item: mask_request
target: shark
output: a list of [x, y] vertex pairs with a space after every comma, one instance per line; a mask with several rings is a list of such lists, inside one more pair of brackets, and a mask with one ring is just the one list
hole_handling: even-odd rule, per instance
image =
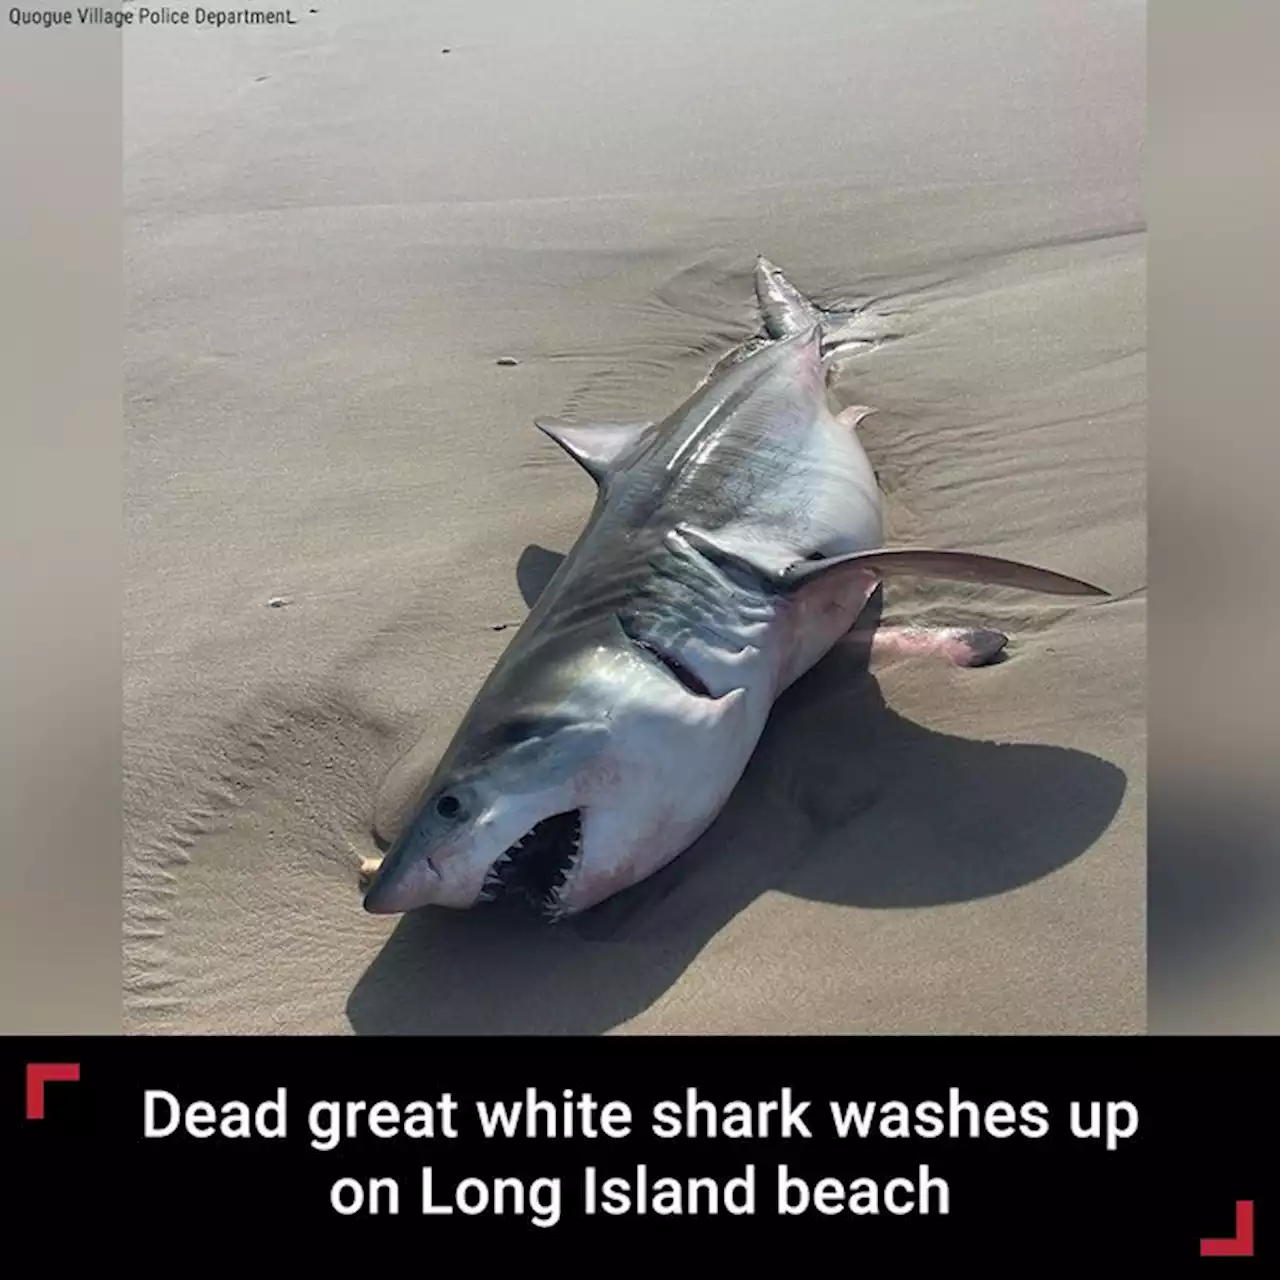
[[[372, 914], [399, 914], [427, 907], [464, 909], [508, 899], [550, 924], [577, 915], [648, 878], [680, 856], [711, 827], [741, 780], [778, 698], [853, 629], [879, 584], [901, 577], [926, 577], [1065, 596], [1108, 597], [1103, 587], [1046, 568], [960, 549], [885, 545], [883, 493], [859, 435], [867, 406], [834, 407], [828, 373], [839, 358], [875, 342], [861, 308], [823, 308], [796, 288], [770, 260], [760, 256], [753, 274], [761, 328], [719, 361], [677, 408], [662, 420], [578, 423], [542, 417], [534, 423], [591, 477], [596, 499], [582, 532], [484, 682], [385, 856], [364, 866], [363, 907]], [[934, 653], [965, 667], [993, 662], [1007, 642], [1002, 633], [978, 629], [880, 628], [872, 652]]]

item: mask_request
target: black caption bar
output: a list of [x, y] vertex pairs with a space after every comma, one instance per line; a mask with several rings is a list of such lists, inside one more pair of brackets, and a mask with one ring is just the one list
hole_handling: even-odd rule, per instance
[[656, 1243], [672, 1238], [811, 1239], [859, 1249], [858, 1258], [1174, 1263], [1202, 1268], [1219, 1259], [1275, 1260], [1277, 1041], [1229, 1039], [560, 1039], [400, 1040], [225, 1038], [7, 1040], [3, 1103], [21, 1213], [9, 1194], [16, 1221], [57, 1231], [96, 1215], [121, 1222], [143, 1209], [150, 1224], [233, 1221], [237, 1241], [256, 1230], [322, 1241], [447, 1240], [491, 1248], [505, 1235], [527, 1246], [593, 1237]]

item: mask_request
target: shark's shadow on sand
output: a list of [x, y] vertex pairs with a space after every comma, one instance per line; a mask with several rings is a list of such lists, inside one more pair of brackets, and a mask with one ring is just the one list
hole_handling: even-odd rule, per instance
[[[831, 904], [878, 909], [917, 908], [988, 897], [1017, 888], [1055, 871], [1086, 851], [1109, 825], [1123, 798], [1127, 779], [1119, 768], [1087, 753], [1051, 746], [994, 744], [937, 733], [902, 718], [884, 704], [863, 643], [844, 642], [781, 697], [742, 781], [714, 826], [688, 851], [649, 880], [557, 927], [520, 919], [497, 907], [470, 913], [431, 908], [405, 916], [349, 996], [347, 1012], [356, 1034], [600, 1034], [640, 1014], [665, 993], [702, 949], [740, 911], [769, 889]], [[533, 545], [521, 556], [516, 579], [531, 606], [562, 560], [558, 554]], [[878, 619], [878, 594], [863, 618]]]

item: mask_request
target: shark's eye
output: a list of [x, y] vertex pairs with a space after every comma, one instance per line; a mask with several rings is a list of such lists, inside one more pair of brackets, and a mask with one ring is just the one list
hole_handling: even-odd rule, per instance
[[460, 811], [462, 806], [460, 802], [455, 796], [446, 794], [437, 801], [436, 809], [439, 814], [446, 818], [454, 818]]

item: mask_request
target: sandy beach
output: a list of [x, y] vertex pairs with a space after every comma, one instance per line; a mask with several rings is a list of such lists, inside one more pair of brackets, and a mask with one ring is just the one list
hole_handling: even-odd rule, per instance
[[[287, 26], [125, 31], [126, 220], [125, 1029], [136, 1033], [1089, 1033], [1142, 1031], [1145, 1021], [1146, 782], [1144, 4], [650, 0], [609, 4], [323, 0]], [[591, 510], [591, 481], [532, 425], [538, 415], [621, 421], [665, 416], [756, 322], [750, 272], [762, 252], [819, 302], [875, 297], [899, 336], [843, 366], [832, 399], [876, 408], [860, 430], [887, 495], [890, 539], [1025, 559], [1106, 586], [1114, 598], [1098, 603], [907, 579], [884, 588], [883, 619], [996, 627], [1010, 636], [1008, 661], [973, 671], [922, 658], [871, 666], [846, 644], [784, 696], [736, 796], [707, 836], [658, 876], [583, 917], [552, 928], [476, 911], [376, 918], [362, 911], [356, 868], [375, 845], [375, 797], [393, 765], [410, 782], [428, 769]]]

